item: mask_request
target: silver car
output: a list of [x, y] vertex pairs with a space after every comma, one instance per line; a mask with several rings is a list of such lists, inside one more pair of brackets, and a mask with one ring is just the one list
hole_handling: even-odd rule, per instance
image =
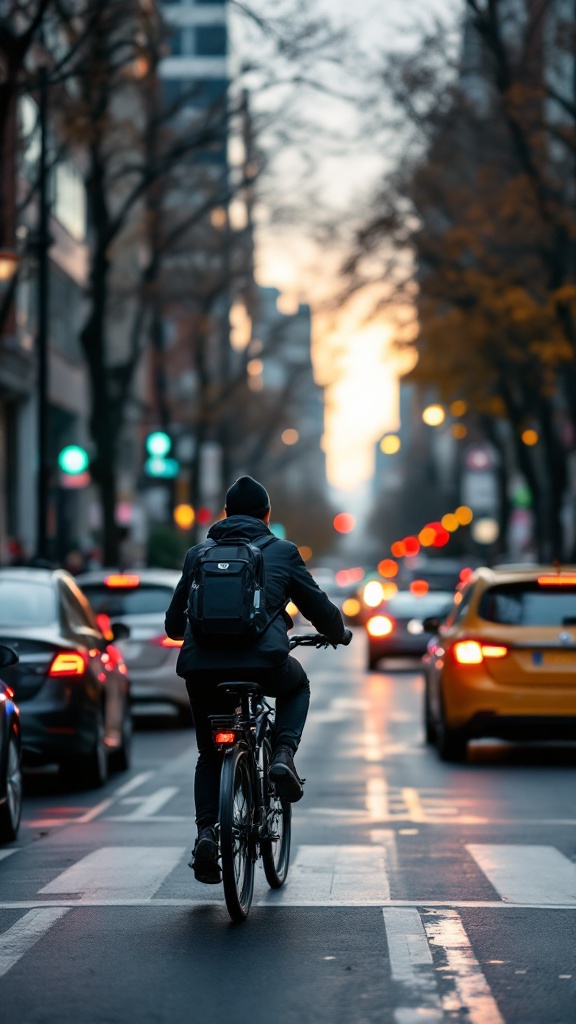
[[164, 628], [164, 617], [180, 575], [178, 571], [147, 568], [121, 573], [105, 569], [86, 572], [76, 578], [88, 599], [103, 629], [110, 623], [122, 622], [130, 629], [129, 639], [118, 643], [130, 674], [133, 712], [144, 704], [169, 704], [177, 710], [183, 722], [191, 723], [191, 714], [184, 681], [176, 675], [176, 664], [181, 644], [167, 637]]

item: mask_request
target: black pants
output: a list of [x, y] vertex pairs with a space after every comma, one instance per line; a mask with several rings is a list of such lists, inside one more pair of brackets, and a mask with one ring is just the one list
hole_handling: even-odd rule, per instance
[[194, 791], [196, 811], [196, 822], [199, 829], [218, 821], [220, 776], [223, 754], [217, 750], [214, 744], [209, 716], [230, 713], [236, 702], [228, 695], [217, 690], [217, 683], [245, 679], [259, 684], [266, 696], [274, 697], [276, 701], [275, 728], [275, 746], [288, 746], [295, 752], [298, 747], [306, 720], [310, 698], [310, 688], [308, 679], [302, 666], [296, 659], [289, 657], [285, 664], [274, 670], [253, 670], [244, 675], [241, 671], [227, 672], [206, 672], [191, 674], [186, 677], [186, 685], [194, 718], [199, 755], [196, 767]]

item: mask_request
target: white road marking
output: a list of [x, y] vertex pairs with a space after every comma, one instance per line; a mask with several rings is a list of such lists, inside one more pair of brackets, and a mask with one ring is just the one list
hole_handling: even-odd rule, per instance
[[383, 774], [368, 777], [366, 784], [366, 805], [369, 817], [371, 821], [381, 821], [387, 819], [390, 813], [388, 795], [388, 786], [385, 778]]
[[140, 786], [154, 775], [152, 771], [145, 772], [140, 773], [115, 790], [114, 794], [114, 798], [117, 799], [124, 797], [129, 793]]
[[181, 847], [131, 847], [105, 847], [91, 853], [66, 870], [41, 889], [38, 893], [47, 895], [66, 894], [75, 894], [82, 903], [95, 899], [100, 901], [129, 900], [150, 900], [166, 878], [179, 863], [187, 851]]
[[454, 982], [454, 990], [442, 998], [442, 1002], [445, 1013], [455, 1017], [460, 1014], [465, 1015], [468, 1024], [505, 1024], [478, 962], [475, 957], [469, 940], [458, 914], [453, 911], [431, 911], [424, 925], [430, 944], [438, 949]]
[[53, 924], [67, 913], [70, 908], [62, 906], [58, 907], [44, 907], [31, 910], [4, 933], [0, 934], [0, 977], [6, 974], [31, 947], [51, 928]]
[[164, 787], [145, 797], [129, 797], [122, 800], [122, 804], [136, 804], [134, 811], [130, 814], [117, 816], [109, 816], [106, 820], [126, 822], [140, 822], [145, 821], [153, 817], [157, 811], [172, 799], [179, 792], [178, 787]]
[[369, 846], [303, 846], [298, 848], [297, 856], [291, 865], [286, 885], [279, 890], [269, 892], [261, 903], [279, 905], [311, 905], [341, 905], [356, 906], [389, 901], [390, 892], [385, 863], [385, 847]]
[[391, 973], [393, 980], [405, 988], [405, 999], [416, 1004], [397, 1007], [394, 1011], [394, 1018], [397, 1024], [417, 1024], [421, 1022], [432, 1024], [441, 1024], [444, 1016], [434, 973], [432, 957], [420, 915], [416, 909], [383, 908], [383, 912], [387, 938]]
[[9, 857], [16, 852], [20, 848], [14, 848], [12, 849], [4, 850], [0, 850], [0, 861]]
[[543, 904], [567, 904], [576, 905], [576, 866], [555, 848], [550, 846], [490, 844], [470, 844], [466, 847], [503, 900], [516, 903], [537, 901]]
[[[114, 907], [162, 907], [191, 908], [211, 902], [223, 902], [222, 891], [214, 887], [216, 899], [210, 898], [212, 894], [205, 894], [203, 886], [197, 898], [111, 898], [87, 897], [80, 900], [74, 896], [63, 897], [59, 899], [0, 901], [0, 910], [26, 910], [41, 907], [71, 907], [75, 906]], [[426, 908], [503, 910], [514, 909], [558, 911], [575, 909], [573, 904], [556, 905], [533, 903], [509, 903], [500, 901], [462, 900], [420, 900], [390, 900], [385, 906], [390, 907], [403, 907]], [[348, 900], [328, 900], [324, 902], [302, 899], [285, 904], [267, 900], [255, 901], [253, 905], [273, 909], [278, 906], [313, 907], [323, 906], [334, 907], [353, 907], [357, 906], [382, 908], [382, 900], [368, 900], [360, 903]]]
[[66, 825], [89, 823], [102, 814], [112, 806], [114, 802], [140, 786], [152, 776], [153, 772], [145, 772], [139, 774], [116, 789], [109, 798], [104, 799], [80, 816], [55, 819], [36, 819], [29, 822], [30, 826], [36, 828], [42, 828]]

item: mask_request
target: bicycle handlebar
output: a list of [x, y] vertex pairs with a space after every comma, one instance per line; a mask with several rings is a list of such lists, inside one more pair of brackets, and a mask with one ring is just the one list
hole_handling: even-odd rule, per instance
[[[326, 648], [330, 646], [335, 649], [339, 644], [332, 644], [325, 635], [317, 633], [310, 634], [292, 635], [289, 639], [290, 651], [298, 646], [313, 646], [317, 648]], [[352, 636], [351, 631], [346, 630], [345, 636], [339, 643], [346, 646], [349, 643]]]

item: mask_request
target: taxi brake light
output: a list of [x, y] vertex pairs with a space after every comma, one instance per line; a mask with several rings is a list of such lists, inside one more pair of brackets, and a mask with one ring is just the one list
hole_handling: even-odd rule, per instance
[[543, 575], [538, 577], [537, 581], [540, 586], [549, 586], [553, 587], [562, 586], [572, 586], [576, 585], [576, 574], [561, 574], [551, 575]]
[[464, 665], [481, 664], [483, 660], [481, 644], [474, 640], [463, 640], [455, 643], [452, 649], [453, 656], [457, 664]]
[[501, 645], [483, 645], [481, 647], [482, 653], [485, 658], [492, 659], [497, 659], [505, 657], [508, 653], [508, 647]]
[[57, 652], [51, 664], [48, 675], [51, 677], [67, 677], [84, 675], [87, 665], [87, 660], [85, 655], [77, 651]]
[[498, 659], [506, 657], [508, 653], [508, 649], [505, 645], [487, 644], [482, 644], [476, 640], [462, 640], [456, 642], [452, 649], [453, 657], [457, 664], [464, 665], [476, 665], [481, 664], [484, 659]]
[[234, 743], [236, 739], [236, 733], [232, 731], [219, 731], [214, 734], [214, 741], [219, 744], [225, 744], [229, 745]]
[[104, 582], [105, 586], [112, 588], [133, 588], [139, 586], [140, 582], [140, 576], [135, 574], [114, 574], [105, 577]]
[[392, 620], [386, 616], [380, 615], [369, 619], [366, 627], [368, 632], [371, 637], [378, 638], [389, 636], [393, 632], [394, 624]]

